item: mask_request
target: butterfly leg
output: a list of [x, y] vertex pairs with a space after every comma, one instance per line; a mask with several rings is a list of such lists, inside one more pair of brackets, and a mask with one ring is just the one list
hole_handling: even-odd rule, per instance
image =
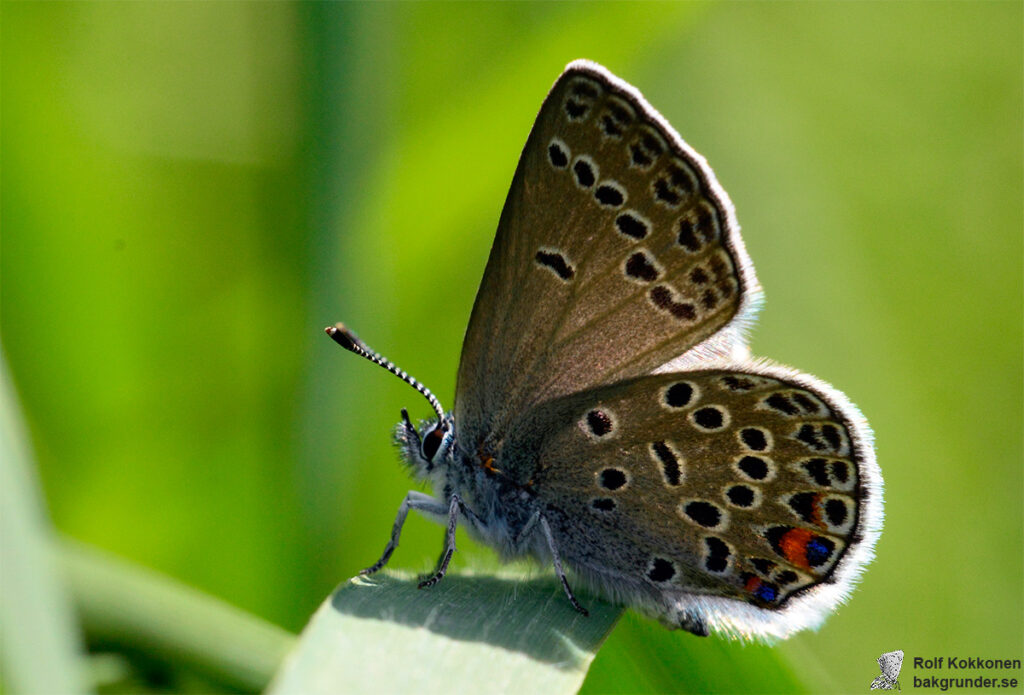
[[514, 540], [514, 546], [518, 548], [522, 546], [534, 529], [542, 515], [537, 510], [527, 521]]
[[575, 609], [584, 616], [589, 616], [589, 612], [579, 603], [569, 586], [561, 561], [559, 553], [548, 522], [544, 516], [538, 514], [540, 524], [552, 555], [555, 571], [570, 602]]
[[371, 566], [360, 571], [359, 575], [368, 575], [377, 572], [386, 565], [394, 551], [398, 546], [401, 531], [410, 509], [415, 509], [424, 513], [442, 516], [448, 513], [447, 509], [434, 498], [424, 493], [416, 491], [410, 491], [406, 496], [401, 504], [394, 523], [390, 539], [380, 559]]
[[[484, 530], [486, 526], [482, 519], [468, 506], [460, 499], [458, 502], [460, 512], [463, 520], [476, 530]], [[448, 566], [450, 559], [450, 554], [446, 535], [446, 543], [440, 554], [435, 567]], [[427, 578], [433, 578], [432, 574]], [[449, 490], [446, 494], [451, 494]]]
[[460, 509], [467, 511], [460, 497], [456, 494], [452, 494], [448, 510], [448, 521], [445, 545], [434, 574], [425, 580], [419, 583], [418, 588], [424, 588], [432, 586], [441, 580], [445, 575], [452, 556], [456, 549], [455, 538], [456, 528]]

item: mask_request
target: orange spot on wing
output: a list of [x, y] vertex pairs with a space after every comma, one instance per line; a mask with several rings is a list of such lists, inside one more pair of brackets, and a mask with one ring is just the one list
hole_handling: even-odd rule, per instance
[[805, 529], [797, 528], [793, 528], [786, 533], [781, 539], [779, 544], [784, 556], [792, 563], [797, 566], [806, 569], [810, 569], [807, 557], [807, 545], [814, 537], [813, 533]]
[[812, 519], [815, 524], [822, 528], [827, 528], [822, 518], [822, 504], [821, 504], [823, 495], [819, 493], [814, 496], [812, 502]]
[[749, 593], [753, 593], [760, 587], [762, 583], [761, 579], [756, 576], [750, 576], [747, 580], [745, 586], [745, 590]]

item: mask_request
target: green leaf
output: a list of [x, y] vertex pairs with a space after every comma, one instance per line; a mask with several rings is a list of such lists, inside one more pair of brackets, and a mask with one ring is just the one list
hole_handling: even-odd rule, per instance
[[334, 693], [341, 687], [350, 692], [382, 692], [449, 693], [454, 689], [467, 692], [514, 692], [575, 693], [580, 687], [593, 657], [621, 614], [623, 609], [582, 594], [580, 598], [591, 614], [587, 618], [573, 610], [557, 582], [549, 576], [529, 580], [494, 576], [450, 575], [432, 588], [420, 591], [414, 577], [389, 573], [368, 578], [354, 578], [341, 585], [321, 606], [306, 627], [294, 652], [289, 656], [268, 692], [272, 695]]
[[0, 353], [0, 542], [0, 664], [5, 686], [11, 692], [38, 693], [76, 693], [84, 691], [84, 677], [78, 657], [81, 649], [77, 626], [71, 607], [71, 602], [60, 580], [52, 553], [52, 531], [37, 484], [33, 462], [5, 362]]

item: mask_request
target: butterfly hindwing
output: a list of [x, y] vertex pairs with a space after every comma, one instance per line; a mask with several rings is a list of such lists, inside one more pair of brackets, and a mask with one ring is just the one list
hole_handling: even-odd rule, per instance
[[[551, 521], [558, 544], [569, 563], [592, 582], [632, 586], [637, 595], [658, 595], [668, 607], [691, 597], [724, 598], [769, 611], [784, 611], [790, 600], [833, 581], [833, 575], [847, 561], [847, 551], [867, 533], [868, 506], [880, 503], [872, 497], [875, 471], [867, 432], [851, 405], [822, 383], [787, 370], [747, 365], [740, 369], [717, 369], [639, 377], [563, 397], [537, 407], [515, 422], [507, 445], [513, 453], [503, 457], [515, 478], [530, 482]], [[731, 629], [727, 613], [702, 617], [721, 628]]]
[[545, 100], [521, 157], [503, 212], [464, 342], [456, 394], [456, 422], [475, 447], [486, 432], [492, 440], [500, 439], [512, 417], [529, 405], [603, 383], [648, 373], [749, 314], [758, 297], [757, 283], [738, 234], [731, 204], [702, 157], [691, 150], [635, 89], [593, 64], [581, 60], [568, 66]]

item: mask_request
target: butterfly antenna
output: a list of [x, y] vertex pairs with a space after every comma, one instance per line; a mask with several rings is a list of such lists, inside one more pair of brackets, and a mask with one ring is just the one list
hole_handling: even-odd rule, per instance
[[333, 326], [325, 328], [325, 332], [338, 344], [347, 350], [368, 360], [382, 367], [413, 387], [427, 399], [439, 418], [439, 422], [443, 424], [445, 420], [443, 408], [438, 400], [429, 389], [406, 372], [400, 369], [389, 360], [372, 350], [341, 322]]

